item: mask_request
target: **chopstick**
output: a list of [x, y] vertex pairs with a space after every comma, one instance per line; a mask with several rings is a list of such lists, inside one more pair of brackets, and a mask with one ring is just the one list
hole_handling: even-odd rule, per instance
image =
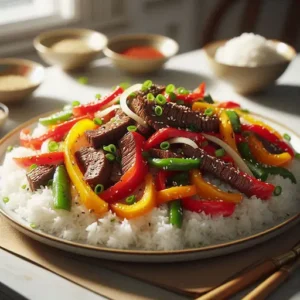
[[300, 240], [291, 250], [283, 254], [276, 257], [270, 259], [241, 274], [237, 277], [229, 281], [198, 298], [195, 300], [212, 300], [217, 299], [219, 300], [226, 299], [247, 287], [263, 277], [268, 275], [277, 270], [286, 264], [295, 260], [300, 256]]
[[300, 268], [300, 256], [296, 261], [282, 267], [263, 282], [242, 299], [243, 300], [262, 300], [266, 298], [266, 297], [283, 283], [299, 266]]

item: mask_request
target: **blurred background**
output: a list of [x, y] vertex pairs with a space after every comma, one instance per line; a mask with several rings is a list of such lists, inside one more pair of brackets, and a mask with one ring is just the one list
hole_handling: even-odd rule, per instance
[[200, 48], [209, 41], [236, 36], [243, 32], [256, 32], [268, 38], [279, 39], [291, 44], [299, 51], [300, 47], [300, 0], [295, 0], [0, 0], [0, 57], [22, 57], [41, 62], [32, 45], [33, 38], [41, 32], [50, 29], [68, 27], [83, 27], [98, 30], [110, 37], [118, 34], [143, 32], [148, 33], [156, 33], [168, 36], [175, 39], [179, 44], [181, 53]]

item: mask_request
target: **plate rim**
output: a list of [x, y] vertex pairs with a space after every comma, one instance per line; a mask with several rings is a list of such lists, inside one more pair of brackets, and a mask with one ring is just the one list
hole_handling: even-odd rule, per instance
[[[6, 213], [0, 205], [0, 213], [10, 222], [14, 224], [14, 227], [20, 227], [31, 235], [37, 235], [39, 238], [51, 240], [50, 241], [71, 247], [79, 248], [83, 250], [102, 252], [121, 255], [156, 256], [165, 256], [174, 255], [178, 256], [197, 253], [203, 253], [215, 250], [228, 249], [234, 246], [238, 246], [244, 243], [253, 241], [256, 239], [262, 238], [270, 234], [283, 229], [291, 223], [295, 225], [300, 221], [300, 212], [284, 221], [276, 225], [259, 232], [246, 237], [241, 238], [231, 241], [202, 247], [188, 248], [176, 250], [151, 250], [129, 249], [124, 249], [110, 248], [81, 243], [67, 240], [33, 229], [28, 226], [22, 224]], [[33, 118], [21, 124], [9, 132], [2, 138], [0, 140], [0, 147], [10, 138], [17, 134], [20, 130], [37, 122], [39, 118], [46, 116], [58, 110], [44, 113]], [[250, 113], [264, 120], [269, 121], [291, 132], [300, 140], [300, 135], [293, 130], [282, 124], [268, 117], [263, 116], [257, 113]]]

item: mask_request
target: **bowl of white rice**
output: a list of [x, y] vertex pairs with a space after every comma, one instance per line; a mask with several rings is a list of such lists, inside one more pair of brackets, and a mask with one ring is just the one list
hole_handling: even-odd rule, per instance
[[248, 94], [260, 91], [276, 81], [282, 75], [296, 55], [295, 49], [291, 46], [280, 41], [272, 40], [268, 40], [261, 36], [251, 33], [244, 33], [240, 36], [229, 40], [217, 41], [211, 43], [205, 46], [204, 50], [209, 63], [215, 75], [232, 86], [235, 91], [242, 94]]

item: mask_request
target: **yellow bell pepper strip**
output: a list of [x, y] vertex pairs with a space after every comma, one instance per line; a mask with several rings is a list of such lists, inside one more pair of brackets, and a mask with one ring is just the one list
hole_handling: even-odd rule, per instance
[[88, 184], [84, 181], [82, 173], [76, 161], [75, 152], [77, 147], [77, 143], [84, 134], [85, 130], [92, 130], [96, 128], [96, 126], [93, 121], [87, 119], [83, 119], [74, 125], [68, 134], [65, 140], [65, 163], [68, 174], [78, 193], [81, 201], [87, 208], [92, 210], [96, 213], [101, 214], [105, 213], [108, 209], [108, 204], [95, 194], [95, 193]]
[[192, 106], [192, 110], [195, 111], [205, 111], [207, 109], [211, 109], [214, 114], [218, 114], [221, 110], [221, 109], [212, 104], [210, 104], [206, 102], [194, 102]]
[[238, 151], [235, 140], [235, 135], [229, 118], [225, 110], [220, 113], [220, 128], [221, 138], [233, 149], [238, 153]]
[[198, 195], [202, 198], [207, 199], [215, 199], [222, 200], [228, 202], [239, 203], [243, 200], [243, 195], [238, 193], [230, 193], [224, 192], [219, 189], [215, 186], [205, 181], [201, 175], [200, 171], [196, 170], [193, 170], [192, 169], [190, 179], [191, 177], [191, 181], [195, 186], [197, 190]]
[[172, 200], [185, 198], [186, 197], [190, 197], [197, 194], [197, 191], [195, 186], [193, 185], [188, 185], [184, 186], [181, 186], [171, 187], [157, 192], [157, 202], [158, 204], [162, 204], [168, 202]]
[[145, 181], [145, 188], [144, 193], [141, 199], [133, 204], [129, 205], [121, 203], [116, 203], [111, 205], [111, 209], [116, 213], [116, 215], [122, 218], [130, 219], [142, 216], [151, 211], [156, 205], [156, 192], [154, 182], [152, 175], [149, 172], [146, 176]]
[[267, 165], [276, 166], [281, 166], [285, 165], [292, 160], [292, 156], [287, 152], [284, 152], [280, 154], [272, 154], [267, 151], [264, 147], [261, 141], [258, 140], [254, 135], [250, 135], [248, 138], [248, 144], [251, 152], [255, 159], [259, 162]]

